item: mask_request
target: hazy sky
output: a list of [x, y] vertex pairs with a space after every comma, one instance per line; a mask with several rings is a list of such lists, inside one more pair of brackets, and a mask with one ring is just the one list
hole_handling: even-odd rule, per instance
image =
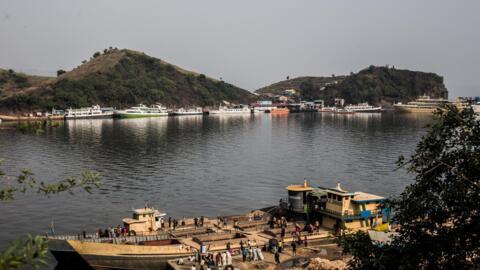
[[161, 1], [79, 0], [75, 1], [57, 0], [0, 0], [0, 67], [40, 74], [53, 74], [59, 69], [71, 69], [94, 53], [109, 46], [138, 50], [185, 68], [223, 79], [246, 89], [252, 90], [283, 79], [287, 76], [345, 74], [357, 71], [371, 64], [378, 65], [389, 64], [401, 68], [434, 72], [443, 75], [451, 96], [480, 95], [480, 1], [442, 1], [438, 0], [392, 1], [383, 0], [373, 1], [319, 1], [244, 0], [240, 1], [219, 0]]

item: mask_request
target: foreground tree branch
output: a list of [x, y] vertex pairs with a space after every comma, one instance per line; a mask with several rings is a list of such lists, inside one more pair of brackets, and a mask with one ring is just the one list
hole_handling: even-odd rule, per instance
[[[72, 194], [78, 189], [91, 193], [94, 188], [98, 188], [100, 184], [100, 174], [90, 171], [84, 171], [79, 176], [75, 176], [53, 183], [45, 183], [37, 180], [32, 172], [28, 169], [21, 169], [18, 176], [10, 176], [0, 169], [0, 201], [10, 201], [15, 199], [18, 193], [24, 193], [31, 189], [41, 195], [48, 196], [65, 192]], [[16, 269], [28, 267], [37, 269], [46, 264], [45, 259], [48, 250], [47, 241], [40, 236], [32, 236], [28, 235], [23, 237], [19, 237], [6, 249], [0, 252], [0, 270], [7, 269]], [[0, 165], [2, 164], [2, 160], [0, 160]]]
[[435, 122], [428, 128], [428, 132], [418, 144], [415, 153], [408, 159], [401, 157], [397, 164], [415, 176], [415, 181], [403, 191], [401, 195], [391, 200], [394, 220], [400, 226], [398, 234], [390, 244], [378, 245], [372, 244], [367, 234], [361, 233], [354, 236], [342, 236], [338, 243], [343, 249], [354, 257], [350, 265], [351, 269], [477, 269], [480, 263], [480, 120], [471, 109], [458, 110], [455, 106], [449, 106], [435, 113]]

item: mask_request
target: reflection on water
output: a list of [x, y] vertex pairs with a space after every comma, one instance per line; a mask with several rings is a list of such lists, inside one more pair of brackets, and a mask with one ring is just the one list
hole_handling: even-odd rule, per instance
[[403, 172], [393, 172], [397, 156], [410, 154], [424, 131], [422, 127], [430, 121], [430, 117], [411, 114], [365, 114], [345, 115], [307, 113], [276, 116], [267, 114], [164, 117], [137, 119], [67, 121], [64, 126], [49, 129], [42, 135], [22, 134], [12, 130], [0, 130], [0, 157], [5, 159], [7, 171], [12, 174], [22, 167], [30, 167], [38, 178], [48, 182], [76, 174], [85, 169], [99, 171], [103, 177], [102, 187], [90, 195], [79, 192], [73, 196], [66, 194], [44, 198], [34, 194], [20, 195], [16, 201], [0, 205], [0, 238], [3, 245], [15, 235], [23, 232], [42, 233], [48, 230], [51, 220], [55, 221], [57, 233], [79, 232], [120, 224], [122, 217], [130, 215], [130, 209], [147, 203], [162, 209], [174, 216], [206, 215], [213, 216], [240, 212], [277, 203], [279, 198], [285, 195], [284, 186], [305, 178], [312, 179], [314, 185], [333, 186], [340, 180], [347, 189], [368, 191], [386, 196], [399, 193], [412, 179]]

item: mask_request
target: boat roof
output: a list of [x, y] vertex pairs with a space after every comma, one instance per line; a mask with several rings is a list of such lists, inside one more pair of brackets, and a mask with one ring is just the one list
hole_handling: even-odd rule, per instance
[[350, 192], [346, 190], [341, 187], [340, 183], [337, 183], [336, 187], [334, 188], [330, 188], [318, 187], [323, 190], [324, 190], [329, 193], [331, 193], [342, 196], [354, 196], [355, 194], [354, 192]]
[[305, 187], [302, 185], [289, 185], [291, 186], [287, 186], [287, 190], [292, 191], [300, 192], [305, 191], [311, 191], [314, 189], [311, 187]]
[[354, 197], [352, 200], [352, 201], [357, 202], [363, 202], [361, 203], [370, 202], [380, 202], [386, 199], [384, 197], [368, 193], [362, 192], [355, 192]]
[[154, 214], [156, 210], [152, 208], [144, 207], [146, 208], [135, 209], [133, 210], [135, 214]]

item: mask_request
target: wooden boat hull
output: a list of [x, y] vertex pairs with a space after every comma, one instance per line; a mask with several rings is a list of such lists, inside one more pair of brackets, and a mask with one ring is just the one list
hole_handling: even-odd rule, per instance
[[76, 240], [68, 240], [68, 242], [79, 255], [94, 269], [166, 269], [167, 261], [171, 259], [183, 258], [194, 255], [193, 251], [183, 249], [179, 249], [180, 245], [160, 246], [134, 245], [84, 242]]
[[86, 270], [93, 269], [88, 265], [87, 261], [74, 250], [66, 240], [50, 239], [48, 241], [48, 247], [50, 251], [53, 256], [57, 261], [57, 268], [60, 269], [88, 269]]

